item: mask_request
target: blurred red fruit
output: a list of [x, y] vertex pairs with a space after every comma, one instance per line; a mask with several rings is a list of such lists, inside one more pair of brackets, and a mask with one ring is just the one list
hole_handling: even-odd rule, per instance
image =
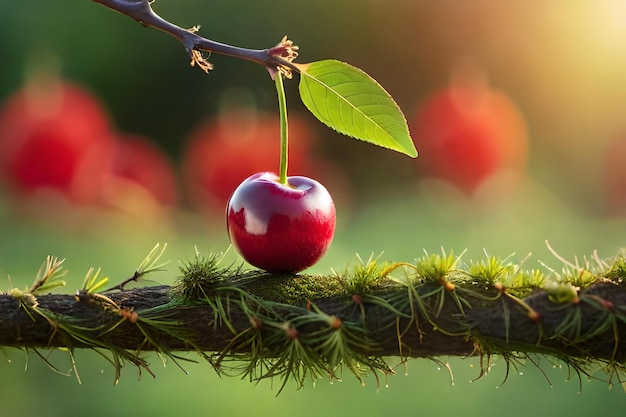
[[[152, 142], [146, 138], [138, 135], [122, 135], [119, 139], [116, 150], [114, 162], [110, 175], [119, 185], [119, 180], [125, 180], [131, 182], [135, 187], [140, 187], [162, 206], [173, 207], [178, 203], [178, 189], [173, 168], [165, 153]], [[115, 198], [115, 191], [108, 190], [107, 199]]]
[[[223, 212], [230, 196], [241, 182], [254, 173], [266, 171], [276, 171], [279, 166], [279, 148], [280, 138], [278, 115], [258, 113], [253, 110], [230, 110], [217, 118], [203, 123], [191, 134], [183, 156], [183, 179], [191, 204], [202, 211]], [[300, 175], [312, 171], [311, 167], [314, 162], [311, 154], [312, 134], [306, 123], [295, 114], [289, 114], [289, 175]]]
[[100, 180], [103, 172], [109, 169], [115, 142], [109, 129], [109, 121], [96, 99], [81, 87], [58, 80], [47, 79], [44, 83], [39, 80], [31, 80], [26, 86], [9, 97], [0, 111], [0, 176], [14, 192], [29, 194], [42, 189], [52, 189], [74, 201], [81, 202], [91, 202], [98, 197]]
[[612, 141], [607, 149], [603, 163], [604, 180], [603, 181], [606, 205], [607, 212], [612, 215], [626, 216], [626, 137]]
[[528, 141], [528, 134], [525, 122], [515, 103], [502, 93], [491, 89], [485, 83], [470, 83], [455, 84], [430, 96], [422, 106], [413, 125], [412, 133], [418, 145], [420, 153], [419, 164], [420, 172], [425, 176], [438, 178], [447, 181], [468, 192], [473, 192], [487, 177], [502, 171], [524, 172], [527, 163]]

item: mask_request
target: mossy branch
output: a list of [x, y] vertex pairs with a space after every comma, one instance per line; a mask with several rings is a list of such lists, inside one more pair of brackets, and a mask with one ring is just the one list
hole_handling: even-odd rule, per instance
[[[464, 263], [452, 254], [428, 254], [413, 263], [388, 263], [370, 259], [329, 275], [270, 275], [261, 271], [222, 266], [220, 255], [197, 256], [181, 266], [181, 276], [174, 285], [126, 289], [121, 284], [101, 294], [94, 291], [106, 283], [90, 270], [83, 287], [75, 295], [41, 293], [60, 284], [61, 262], [49, 257], [30, 290], [0, 293], [0, 345], [33, 350], [63, 347], [71, 354], [77, 348], [95, 349], [120, 370], [126, 361], [150, 371], [142, 351], [156, 351], [177, 361], [179, 351], [197, 351], [218, 373], [246, 375], [252, 380], [275, 376], [285, 383], [292, 378], [302, 385], [308, 378], [339, 377], [343, 368], [352, 371], [360, 381], [369, 372], [395, 373], [385, 358], [397, 357], [402, 361], [410, 357], [479, 356], [484, 360], [499, 354], [510, 363], [540, 355], [554, 356], [581, 373], [590, 375], [592, 366], [601, 366], [609, 383], [622, 381], [626, 356], [626, 262], [621, 254], [608, 262], [595, 255], [581, 264], [564, 261], [561, 271], [527, 271], [508, 260], [495, 257]], [[162, 253], [155, 248], [132, 277], [134, 281], [163, 266], [155, 263]], [[489, 360], [482, 361], [484, 374], [489, 369]]]

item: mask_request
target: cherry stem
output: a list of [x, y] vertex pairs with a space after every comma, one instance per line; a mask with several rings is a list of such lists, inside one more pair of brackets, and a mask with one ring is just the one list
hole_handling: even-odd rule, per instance
[[279, 180], [281, 184], [288, 185], [287, 178], [288, 156], [288, 131], [287, 110], [285, 93], [283, 83], [283, 76], [281, 72], [277, 71], [274, 77], [278, 98], [280, 121], [280, 163]]

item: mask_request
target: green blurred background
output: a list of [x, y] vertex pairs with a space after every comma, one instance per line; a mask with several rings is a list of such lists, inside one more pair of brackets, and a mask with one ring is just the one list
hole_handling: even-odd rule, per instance
[[[512, 190], [494, 183], [470, 195], [425, 180], [413, 171], [423, 154], [415, 160], [338, 136], [305, 113], [293, 81], [287, 85], [289, 109], [307, 119], [315, 133], [319, 152], [344, 170], [346, 196], [337, 196], [338, 224], [335, 240], [327, 255], [309, 271], [325, 273], [354, 261], [356, 255], [381, 255], [381, 259], [411, 261], [426, 251], [453, 250], [469, 261], [487, 253], [519, 261], [532, 252], [527, 268], [542, 268], [540, 261], [559, 270], [560, 264], [546, 248], [546, 239], [565, 258], [583, 257], [597, 250], [601, 257], [610, 257], [626, 244], [626, 216], [607, 213], [604, 159], [608, 144], [626, 134], [626, 3], [620, 0], [527, 2], [523, 1], [319, 0], [315, 2], [160, 0], [153, 6], [160, 15], [186, 28], [200, 23], [201, 35], [226, 43], [253, 48], [272, 47], [285, 33], [300, 46], [299, 63], [334, 57], [364, 69], [390, 91], [411, 122], [429, 95], [447, 86], [458, 60], [471, 59], [488, 75], [490, 85], [506, 94], [523, 114], [529, 131], [528, 173]], [[554, 388], [532, 364], [511, 373], [504, 385], [505, 365], [500, 358], [486, 379], [470, 383], [478, 374], [478, 359], [450, 359], [455, 381], [453, 386], [446, 370], [427, 360], [409, 361], [407, 376], [403, 368], [379, 388], [372, 377], [363, 388], [347, 374], [343, 383], [318, 382], [297, 392], [292, 384], [275, 398], [277, 386], [217, 377], [207, 364], [186, 364], [187, 376], [170, 362], [164, 369], [157, 355], [149, 355], [157, 379], [144, 374], [139, 382], [135, 368], [125, 367], [119, 385], [113, 387], [113, 368], [93, 352], [77, 352], [77, 366], [83, 382], [54, 373], [35, 355], [4, 348], [0, 353], [0, 415], [77, 416], [207, 414], [224, 415], [269, 414], [276, 416], [347, 414], [365, 416], [432, 414], [501, 415], [623, 415], [626, 397], [619, 383], [610, 391], [604, 382], [583, 380], [581, 395], [576, 376], [544, 359], [541, 363]], [[275, 112], [275, 89], [263, 68], [233, 58], [213, 55], [211, 61], [217, 68], [209, 75], [189, 66], [183, 47], [172, 37], [142, 26], [91, 1], [37, 1], [0, 3], [0, 100], [22, 87], [31, 68], [52, 55], [63, 78], [82, 84], [101, 100], [117, 130], [145, 135], [165, 150], [178, 170], [185, 141], [195, 126], [218, 112], [221, 100], [230, 90], [246, 91], [264, 111]], [[86, 269], [99, 266], [114, 281], [128, 277], [156, 242], [168, 242], [169, 269], [150, 278], [169, 285], [177, 277], [177, 260], [191, 258], [195, 251], [223, 251], [229, 246], [220, 213], [198, 213], [184, 205], [165, 222], [87, 208], [65, 215], [16, 204], [7, 194], [0, 203], [0, 277], [10, 276], [4, 288], [28, 286], [48, 253], [67, 259], [69, 293], [80, 287]], [[62, 352], [50, 352], [50, 359], [64, 372], [72, 367]]]

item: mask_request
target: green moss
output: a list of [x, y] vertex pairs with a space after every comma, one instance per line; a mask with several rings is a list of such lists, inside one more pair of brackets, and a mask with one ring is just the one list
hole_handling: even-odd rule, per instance
[[240, 272], [240, 268], [233, 269], [232, 265], [228, 266], [224, 266], [220, 263], [223, 259], [223, 254], [212, 254], [205, 256], [196, 252], [196, 256], [191, 260], [182, 262], [180, 268], [181, 276], [172, 287], [172, 297], [183, 302], [195, 302], [200, 300], [207, 296], [216, 287]]
[[626, 281], [626, 260], [624, 251], [621, 251], [615, 258], [605, 274], [607, 278], [620, 285], [624, 285]]
[[544, 290], [548, 293], [548, 297], [550, 301], [557, 304], [568, 303], [577, 303], [579, 298], [578, 297], [578, 289], [573, 285], [569, 283], [560, 282], [554, 281], [547, 281], [543, 287]]
[[490, 256], [485, 259], [477, 261], [471, 261], [467, 271], [470, 276], [480, 284], [490, 285], [499, 284], [509, 287], [510, 278], [518, 269], [517, 265], [513, 263], [495, 256]]
[[452, 278], [452, 275], [456, 272], [459, 265], [461, 256], [455, 257], [452, 251], [447, 255], [442, 247], [442, 254], [427, 254], [417, 260], [415, 267], [415, 273], [417, 278], [427, 282], [440, 283]]
[[389, 287], [393, 282], [389, 275], [396, 270], [412, 265], [402, 262], [379, 262], [380, 257], [375, 258], [371, 256], [365, 261], [357, 254], [357, 262], [353, 265], [348, 265], [341, 273], [334, 270], [332, 275], [337, 279], [344, 290], [344, 295], [351, 297], [356, 295], [360, 296], [364, 296], [373, 292], [377, 292], [384, 288]]
[[320, 275], [294, 274], [263, 274], [256, 277], [256, 279], [247, 283], [246, 289], [261, 298], [274, 302], [295, 305], [310, 300], [328, 298], [333, 298], [345, 294], [340, 281], [336, 277]]

